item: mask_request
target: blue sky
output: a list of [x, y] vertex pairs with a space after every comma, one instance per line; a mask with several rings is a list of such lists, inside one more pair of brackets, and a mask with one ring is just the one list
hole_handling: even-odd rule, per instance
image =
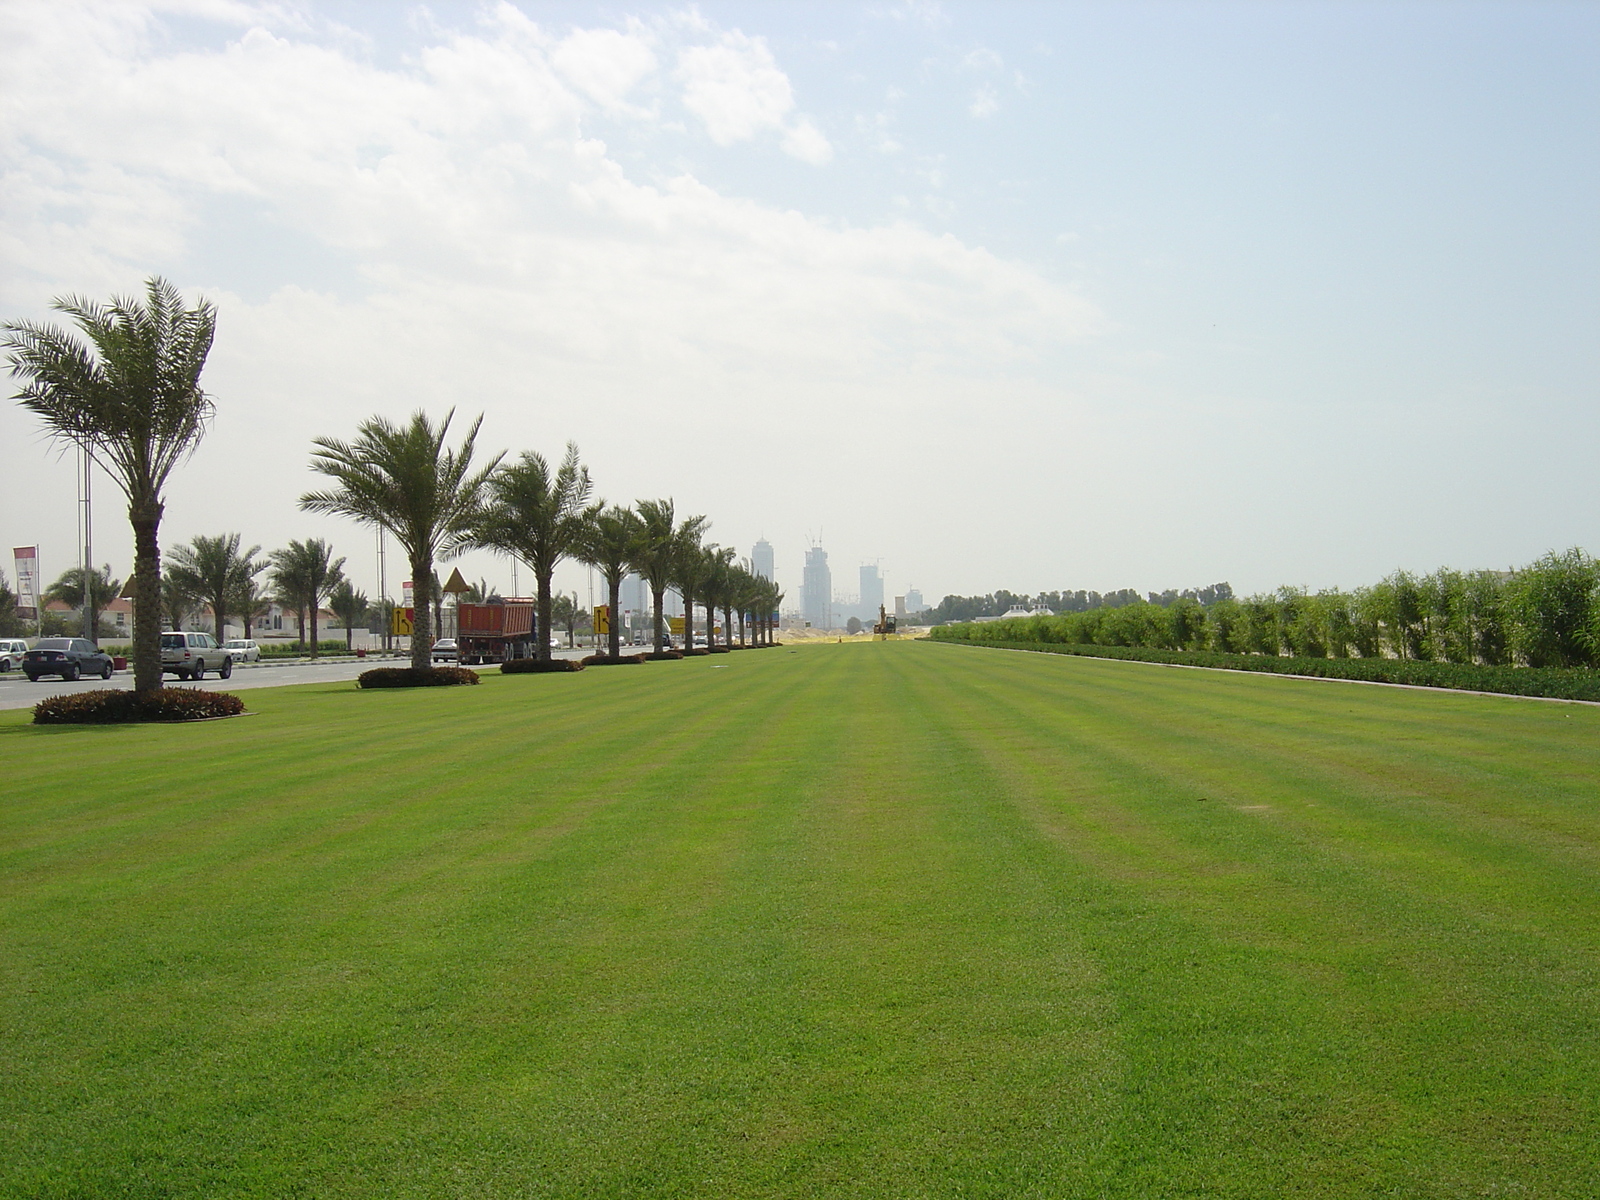
[[[1363, 584], [1397, 568], [1506, 566], [1595, 538], [1600, 196], [1600, 6], [1589, 4], [730, 4], [670, 5], [67, 4], [18, 2], [0, 12], [1, 310], [38, 318], [53, 294], [125, 292], [156, 271], [222, 309], [208, 385], [219, 403], [215, 429], [172, 489], [166, 540], [234, 529], [265, 545], [327, 535], [368, 575], [369, 536], [296, 510], [312, 435], [344, 436], [370, 412], [484, 412], [487, 443], [554, 455], [575, 438], [608, 498], [672, 495], [742, 553], [765, 533], [793, 593], [807, 539], [820, 537], [847, 592], [859, 561], [881, 558], [891, 593], [1188, 586], [1229, 579], [1240, 589]], [[71, 554], [73, 478], [11, 405], [0, 414], [0, 537], [46, 545], [46, 567]], [[125, 571], [130, 557], [114, 503], [97, 512], [101, 556]], [[462, 568], [509, 584], [507, 565], [482, 556]]]

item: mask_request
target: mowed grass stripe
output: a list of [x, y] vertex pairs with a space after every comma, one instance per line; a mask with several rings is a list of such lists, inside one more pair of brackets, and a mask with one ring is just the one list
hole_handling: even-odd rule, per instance
[[[1574, 824], [1593, 834], [1593, 793], [1581, 818], [1568, 767], [1550, 787], [1529, 787], [1511, 803], [1499, 791], [1507, 774], [1527, 785], [1533, 771], [1483, 772], [1433, 747], [1418, 763], [1402, 746], [1390, 748], [1366, 711], [1348, 732], [1351, 759], [1333, 770], [1327, 753], [1350, 701], [1313, 683], [1278, 702], [1274, 721], [1262, 721], [1251, 680], [1186, 679], [1075, 660], [1039, 672], [1013, 660], [999, 671], [1018, 685], [998, 690], [986, 666], [967, 662], [941, 682], [985, 695], [984, 716], [953, 732], [1013, 775], [1019, 797], [1043, 827], [1118, 879], [1136, 878], [1145, 901], [1164, 900], [1165, 938], [1184, 948], [1213, 943], [1195, 962], [1222, 962], [1229, 945], [1249, 948], [1229, 980], [1185, 981], [1183, 993], [1247, 1013], [1242, 1023], [1291, 1035], [1281, 1045], [1300, 1088], [1319, 1055], [1362, 1092], [1338, 1106], [1348, 1129], [1328, 1143], [1328, 1181], [1382, 1153], [1402, 1125], [1412, 1124], [1413, 1194], [1447, 1194], [1464, 1178], [1525, 1172], [1524, 1150], [1513, 1135], [1484, 1152], [1483, 1124], [1509, 1131], [1541, 1125], [1567, 1151], [1538, 1166], [1572, 1185], [1587, 1174], [1594, 1130], [1594, 845], [1572, 835]], [[1579, 709], [1580, 733], [1565, 713], [1467, 698], [1422, 696], [1423, 710], [1393, 695], [1374, 703], [1392, 706], [1402, 732], [1424, 721], [1444, 742], [1471, 743], [1476, 756], [1503, 761], [1564, 734], [1567, 759], [1592, 762], [1597, 722]], [[1237, 1075], [1215, 1101], [1241, 1112], [1258, 1096], [1272, 1108], [1289, 1099], [1238, 1089]], [[1553, 843], [1542, 819], [1553, 812], [1563, 819], [1563, 835]], [[1161, 996], [1152, 1013], [1159, 1025], [1178, 996]], [[1218, 719], [1233, 723], [1234, 739], [1215, 740]], [[1239, 1148], [1274, 1143], [1254, 1129]], [[1447, 1060], [1454, 1078], [1444, 1087], [1435, 1074]], [[1502, 815], [1510, 809], [1533, 818], [1521, 826]], [[1191, 1041], [1161, 1029], [1157, 1041]], [[1513, 729], [1496, 728], [1508, 708]]]
[[190, 729], [40, 731], [0, 718], [0, 745], [96, 747], [104, 786], [81, 790], [29, 755], [0, 825], [0, 1192], [45, 1195], [1454, 1195], [1493, 1191], [1586, 1196], [1595, 1151], [1594, 982], [1594, 728], [1540, 706], [1433, 696], [893, 643], [750, 653], [552, 677], [490, 677], [477, 689], [372, 695], [319, 687], [251, 693], [260, 717]]

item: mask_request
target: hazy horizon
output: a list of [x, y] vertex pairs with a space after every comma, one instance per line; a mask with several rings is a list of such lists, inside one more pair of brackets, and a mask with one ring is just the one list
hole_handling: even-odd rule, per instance
[[[298, 511], [314, 436], [348, 437], [368, 415], [485, 415], [480, 448], [558, 456], [572, 439], [609, 501], [669, 496], [743, 556], [764, 535], [794, 607], [807, 544], [828, 549], [836, 592], [853, 592], [859, 563], [880, 561], [887, 595], [1186, 588], [1227, 580], [1241, 594], [1289, 585], [1358, 587], [1397, 569], [1507, 567], [1595, 539], [1600, 213], [1600, 6], [1584, 4], [647, 4], [71, 3], [18, 0], [0, 9], [0, 319], [48, 319], [52, 296], [136, 293], [152, 273], [218, 305], [218, 338], [203, 382], [218, 404], [214, 427], [169, 490], [162, 546], [231, 530], [269, 550], [294, 538], [327, 537], [359, 585], [377, 593], [373, 532]], [[74, 561], [74, 464], [48, 446], [37, 420], [8, 398], [0, 407], [0, 549], [40, 543], [46, 582]], [[133, 555], [120, 496], [96, 482], [95, 557], [126, 576]], [[445, 566], [509, 591], [510, 565], [477, 553]], [[557, 582], [584, 591], [584, 572], [568, 564]]]

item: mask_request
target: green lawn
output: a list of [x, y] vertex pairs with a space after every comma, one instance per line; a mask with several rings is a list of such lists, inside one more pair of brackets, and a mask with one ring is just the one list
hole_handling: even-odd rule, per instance
[[244, 692], [254, 717], [186, 727], [31, 728], [25, 712], [0, 714], [0, 1196], [342, 1196], [1593, 1197], [1600, 1154], [1600, 708], [1216, 673], [911, 642], [761, 651], [564, 675], [487, 677], [480, 688], [362, 693], [347, 684]]

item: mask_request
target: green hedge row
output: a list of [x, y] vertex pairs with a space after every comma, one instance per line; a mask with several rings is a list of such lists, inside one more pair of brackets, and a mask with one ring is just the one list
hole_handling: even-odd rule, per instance
[[500, 665], [501, 674], [540, 673], [562, 673], [580, 671], [584, 669], [584, 662], [565, 659], [552, 659], [544, 662], [534, 658], [519, 658], [505, 661]]
[[408, 668], [375, 668], [361, 673], [357, 679], [358, 687], [363, 689], [471, 685], [479, 684], [479, 675], [472, 670], [456, 667], [435, 667], [420, 669]]
[[49, 697], [34, 706], [34, 724], [100, 724], [190, 721], [237, 715], [245, 712], [245, 704], [234, 694], [182, 688], [162, 688], [142, 695], [129, 690], [107, 690], [85, 691]]
[[1453, 689], [1574, 700], [1600, 701], [1600, 675], [1584, 669], [1501, 667], [1388, 659], [1336, 659], [1223, 653], [1212, 651], [1174, 651], [1149, 648], [1032, 642], [980, 642], [936, 637], [931, 640], [994, 648], [1111, 659]]

